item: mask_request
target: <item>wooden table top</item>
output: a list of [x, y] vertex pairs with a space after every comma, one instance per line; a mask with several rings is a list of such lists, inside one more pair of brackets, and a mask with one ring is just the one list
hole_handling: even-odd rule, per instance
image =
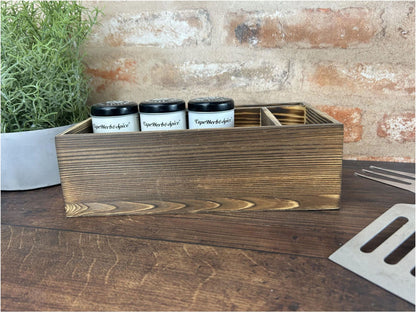
[[[133, 310], [368, 310], [414, 310], [414, 306], [327, 259], [327, 257], [395, 203], [414, 203], [414, 194], [406, 191], [354, 176], [353, 171], [370, 166], [368, 162], [343, 161], [343, 188], [341, 209], [336, 211], [296, 211], [207, 214], [65, 218], [61, 186], [21, 192], [2, 192], [2, 286], [1, 310], [105, 310], [110, 311]], [[378, 163], [376, 165], [414, 172], [414, 164]]]

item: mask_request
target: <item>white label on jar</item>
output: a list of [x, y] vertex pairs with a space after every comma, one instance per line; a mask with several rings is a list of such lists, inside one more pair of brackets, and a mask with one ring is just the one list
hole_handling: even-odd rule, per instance
[[186, 124], [185, 111], [176, 111], [178, 112], [154, 113], [140, 113], [140, 119], [141, 131], [149, 131], [170, 130], [182, 130], [186, 129]]
[[232, 109], [230, 110], [214, 112], [205, 112], [189, 111], [188, 114], [189, 125], [189, 129], [217, 128], [234, 127], [234, 110]]
[[131, 114], [116, 116], [92, 116], [92, 125], [94, 133], [99, 133], [122, 132], [130, 132], [139, 131], [139, 124], [138, 115], [137, 113]]

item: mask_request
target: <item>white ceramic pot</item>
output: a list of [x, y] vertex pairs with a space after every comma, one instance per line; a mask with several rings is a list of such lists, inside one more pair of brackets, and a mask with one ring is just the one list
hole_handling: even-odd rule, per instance
[[60, 184], [60, 178], [55, 145], [55, 136], [71, 126], [65, 126], [48, 129], [10, 133], [1, 133], [1, 191], [22, 190], [28, 190]]

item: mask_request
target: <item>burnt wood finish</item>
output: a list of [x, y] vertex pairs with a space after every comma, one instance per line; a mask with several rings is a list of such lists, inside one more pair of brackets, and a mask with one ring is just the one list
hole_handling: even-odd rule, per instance
[[256, 127], [261, 126], [261, 122], [260, 117], [261, 108], [242, 108], [238, 109], [235, 109], [235, 127]]
[[330, 116], [323, 112], [318, 112], [309, 107], [306, 107], [306, 124], [329, 124], [333, 122], [333, 120]]
[[344, 161], [343, 169], [341, 210], [332, 211], [262, 211], [201, 214], [124, 216], [84, 218], [66, 218], [62, 208], [64, 201], [60, 186], [21, 192], [2, 192], [2, 260], [2, 296], [1, 305], [2, 311], [120, 311], [129, 310], [152, 311], [172, 310], [261, 311], [414, 311], [414, 306], [332, 262], [326, 258], [366, 226], [396, 203], [414, 203], [414, 194], [395, 188], [354, 176], [353, 172], [374, 165], [399, 170], [414, 171], [414, 164], [377, 163]]
[[306, 106], [299, 104], [295, 105], [291, 104], [281, 105], [269, 108], [272, 113], [279, 121], [283, 125], [306, 124]]
[[[322, 124], [281, 126], [272, 113], [277, 106], [268, 109], [263, 107], [243, 108], [241, 115], [236, 108], [236, 119], [242, 118], [241, 126], [259, 118], [260, 126], [217, 129], [200, 129], [192, 130], [99, 134], [88, 133], [91, 121], [87, 120], [56, 137], [57, 152], [67, 217], [131, 214], [170, 214], [281, 210], [322, 210], [339, 208], [341, 185], [343, 126], [335, 120]], [[288, 107], [293, 111], [293, 105]]]
[[262, 107], [261, 110], [261, 125], [264, 126], [282, 126], [282, 124], [280, 122], [267, 107]]

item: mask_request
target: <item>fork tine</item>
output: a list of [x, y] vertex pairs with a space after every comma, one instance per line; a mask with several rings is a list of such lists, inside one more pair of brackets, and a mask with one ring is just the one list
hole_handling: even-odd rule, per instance
[[410, 182], [404, 180], [406, 179], [411, 179], [407, 177], [398, 177], [398, 176], [386, 173], [382, 173], [369, 170], [365, 169], [362, 169], [362, 172], [367, 173], [369, 173], [378, 176], [382, 178], [389, 178], [395, 180], [395, 182], [406, 184], [410, 184]]
[[371, 165], [371, 166], [368, 167], [371, 169], [375, 169], [387, 172], [389, 172], [397, 174], [408, 177], [409, 178], [415, 179], [415, 174], [413, 173], [406, 172], [395, 170], [383, 168]]
[[353, 173], [357, 176], [358, 176], [372, 180], [386, 184], [397, 187], [402, 189], [406, 189], [410, 191], [414, 192], [414, 191], [413, 187], [409, 184], [396, 182], [390, 180], [379, 178], [374, 177], [365, 175], [355, 172]]

